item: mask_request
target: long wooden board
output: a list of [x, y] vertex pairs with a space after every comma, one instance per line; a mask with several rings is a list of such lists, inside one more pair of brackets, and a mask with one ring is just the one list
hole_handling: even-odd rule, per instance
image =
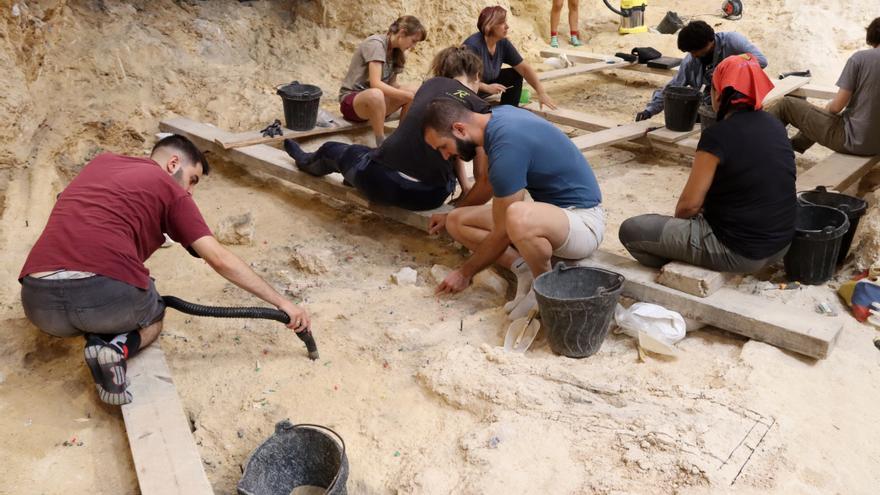
[[647, 121], [642, 121], [594, 132], [573, 138], [572, 141], [582, 152], [636, 139], [645, 136], [651, 128], [651, 123]]
[[139, 484], [142, 495], [191, 495], [214, 494], [205, 472], [201, 458], [190, 430], [190, 425], [179, 400], [165, 357], [157, 342], [129, 361], [127, 374], [131, 382], [129, 389], [133, 396], [133, 402], [121, 407]]
[[[558, 57], [564, 53], [570, 62], [587, 64], [599, 62], [605, 62], [609, 61], [618, 62], [622, 61], [622, 59], [610, 55], [598, 54], [577, 50], [568, 50], [556, 48], [545, 48], [540, 51], [541, 57]], [[654, 68], [648, 67], [644, 64], [630, 63], [627, 65], [615, 68], [620, 69], [668, 76], [677, 72], [677, 68], [670, 69]]]
[[201, 149], [222, 155], [231, 162], [248, 170], [256, 170], [337, 199], [352, 203], [397, 221], [427, 231], [431, 215], [435, 213], [448, 211], [452, 208], [445, 205], [439, 209], [417, 212], [371, 203], [354, 189], [343, 185], [341, 176], [334, 174], [323, 177], [315, 177], [296, 169], [294, 162], [284, 151], [264, 144], [226, 150], [215, 142], [229, 133], [218, 128], [183, 118], [164, 119], [160, 124], [160, 129], [165, 132], [172, 132], [186, 136]]
[[843, 325], [840, 317], [821, 316], [809, 311], [792, 308], [759, 296], [743, 293], [728, 287], [723, 287], [706, 297], [699, 297], [664, 286], [656, 282], [658, 271], [641, 265], [629, 258], [599, 251], [579, 264], [602, 268], [622, 274], [626, 279], [623, 294], [638, 300], [658, 304], [680, 313], [685, 317], [810, 357], [820, 359], [829, 355], [839, 335]]
[[336, 126], [328, 127], [316, 127], [307, 131], [294, 131], [283, 127], [283, 135], [270, 137], [262, 136], [261, 131], [252, 131], [233, 134], [229, 133], [226, 137], [217, 141], [220, 146], [225, 149], [230, 149], [259, 144], [267, 144], [282, 141], [289, 138], [298, 139], [336, 133], [345, 132], [367, 128], [369, 128], [369, 122], [355, 123], [344, 120], [338, 116]]
[[831, 190], [843, 191], [856, 182], [880, 162], [880, 155], [872, 156], [857, 156], [835, 152], [805, 172], [797, 177], [797, 191], [811, 190], [818, 186], [824, 186]]
[[623, 68], [633, 63], [620, 60], [622, 61], [603, 61], [580, 65], [575, 65], [571, 67], [538, 73], [538, 78], [543, 82], [550, 81], [576, 75], [618, 68]]

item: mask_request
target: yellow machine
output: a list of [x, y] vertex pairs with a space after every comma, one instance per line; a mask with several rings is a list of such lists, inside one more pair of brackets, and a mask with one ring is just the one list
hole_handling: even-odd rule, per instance
[[624, 34], [638, 33], [647, 32], [644, 17], [647, 4], [647, 0], [620, 0], [620, 10], [616, 9], [610, 4], [608, 0], [602, 0], [608, 8], [620, 16], [619, 33]]

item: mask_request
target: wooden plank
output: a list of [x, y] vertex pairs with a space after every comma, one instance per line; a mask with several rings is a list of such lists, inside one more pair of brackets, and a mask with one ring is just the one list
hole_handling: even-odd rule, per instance
[[355, 123], [344, 120], [340, 117], [337, 118], [338, 125], [330, 127], [316, 127], [307, 131], [294, 131], [283, 127], [283, 135], [279, 136], [265, 137], [258, 131], [250, 131], [241, 133], [231, 134], [227, 137], [217, 142], [223, 149], [230, 149], [259, 144], [267, 144], [276, 142], [280, 142], [286, 139], [300, 139], [317, 136], [369, 128], [369, 122]]
[[[545, 48], [540, 51], [541, 57], [558, 57], [564, 53], [570, 62], [581, 63], [593, 63], [603, 61], [623, 61], [620, 58], [609, 55], [598, 54], [577, 50], [568, 50], [556, 48]], [[619, 69], [660, 75], [669, 76], [673, 75], [678, 70], [677, 68], [669, 69], [654, 68], [648, 67], [644, 64], [630, 63], [631, 64], [615, 68]]]
[[595, 132], [572, 138], [572, 142], [582, 151], [599, 148], [644, 137], [650, 130], [652, 124], [648, 121], [643, 121], [611, 128]]
[[726, 282], [732, 278], [732, 274], [719, 272], [681, 262], [673, 261], [661, 267], [657, 282], [665, 286], [700, 297], [706, 297], [721, 288]]
[[263, 144], [225, 150], [215, 141], [229, 133], [208, 125], [199, 123], [185, 118], [166, 119], [160, 123], [160, 129], [166, 132], [173, 132], [186, 136], [196, 144], [200, 149], [219, 154], [231, 162], [247, 170], [256, 170], [345, 202], [352, 203], [397, 221], [427, 231], [431, 214], [448, 211], [452, 208], [446, 204], [438, 209], [418, 212], [372, 203], [361, 195], [353, 188], [343, 185], [340, 174], [333, 174], [322, 177], [314, 177], [297, 169], [293, 160], [282, 150]]
[[543, 82], [551, 81], [575, 75], [625, 67], [633, 63], [620, 60], [618, 61], [603, 61], [580, 65], [576, 65], [571, 67], [549, 71], [539, 72], [537, 77]]
[[665, 143], [674, 143], [690, 137], [701, 132], [701, 128], [698, 122], [691, 131], [673, 131], [665, 127], [660, 128], [650, 132], [647, 136], [652, 140], [653, 140]]
[[776, 100], [781, 98], [795, 90], [804, 86], [810, 82], [810, 77], [790, 76], [781, 80], [777, 80], [773, 81], [774, 85], [774, 89], [769, 92], [765, 97], [763, 101], [764, 109]]
[[872, 156], [859, 156], [840, 153], [835, 152], [802, 174], [798, 175], [796, 186], [798, 191], [811, 190], [818, 186], [824, 186], [828, 189], [842, 191], [848, 188], [871, 170], [880, 160], [880, 155]]
[[814, 84], [810, 83], [796, 89], [790, 93], [791, 95], [811, 98], [824, 99], [833, 99], [836, 95], [838, 91], [838, 88], [834, 86], [827, 86]]
[[685, 317], [807, 356], [820, 359], [828, 356], [842, 328], [842, 318], [817, 315], [813, 312], [794, 308], [754, 295], [740, 292], [732, 288], [723, 287], [703, 299], [656, 283], [657, 271], [643, 266], [629, 258], [599, 251], [589, 258], [579, 261], [581, 265], [599, 267], [622, 274], [626, 279], [623, 294], [637, 300], [658, 304], [680, 313]]
[[134, 397], [133, 402], [122, 406], [122, 412], [137, 474], [140, 490], [143, 495], [186, 495], [213, 494], [191, 431], [189, 421], [181, 405], [164, 355], [157, 342], [129, 361], [127, 374], [131, 382], [129, 389]]
[[536, 101], [522, 107], [542, 117], [551, 122], [558, 124], [565, 125], [589, 131], [600, 131], [618, 126], [618, 121], [604, 117], [598, 115], [560, 108], [553, 110], [545, 106], [542, 110]]

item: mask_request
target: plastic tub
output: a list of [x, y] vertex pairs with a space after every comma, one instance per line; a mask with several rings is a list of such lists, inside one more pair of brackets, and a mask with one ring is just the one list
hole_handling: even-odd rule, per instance
[[277, 94], [282, 98], [285, 121], [285, 126], [289, 129], [297, 131], [307, 131], [315, 127], [322, 92], [319, 87], [294, 81], [277, 89]]
[[838, 265], [842, 263], [847, 255], [860, 220], [866, 211], [867, 207], [867, 202], [859, 198], [843, 194], [828, 192], [824, 186], [819, 186], [815, 190], [802, 192], [798, 193], [798, 199], [799, 203], [832, 207], [842, 211], [847, 217], [849, 221], [849, 227], [842, 239], [837, 261]]
[[664, 103], [665, 125], [669, 130], [680, 132], [687, 132], [692, 130], [696, 121], [700, 104], [700, 93], [697, 89], [686, 87], [668, 87], [664, 92]]
[[550, 346], [555, 353], [574, 358], [583, 358], [596, 354], [607, 335], [614, 310], [623, 289], [624, 277], [617, 273], [597, 268], [578, 266], [566, 267], [564, 263], [558, 263], [552, 271], [540, 275], [534, 282], [534, 288], [540, 312], [542, 324], [546, 327]]
[[797, 211], [795, 236], [784, 259], [785, 271], [789, 279], [810, 285], [822, 284], [833, 277], [842, 239], [849, 227], [849, 220], [843, 212], [832, 207], [798, 204]]

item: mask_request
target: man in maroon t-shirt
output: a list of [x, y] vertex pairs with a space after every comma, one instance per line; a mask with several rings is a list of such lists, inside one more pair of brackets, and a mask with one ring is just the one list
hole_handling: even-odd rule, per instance
[[20, 273], [22, 305], [29, 320], [44, 332], [59, 337], [86, 335], [84, 354], [102, 401], [112, 404], [126, 404], [132, 400], [126, 381], [127, 360], [156, 339], [161, 331], [165, 307], [143, 262], [165, 242], [163, 232], [206, 261], [216, 272], [237, 285], [288, 314], [290, 318], [289, 328], [299, 332], [309, 328], [310, 322], [306, 312], [280, 295], [242, 260], [219, 244], [210, 231], [191, 196], [192, 189], [210, 169], [206, 159], [194, 144], [184, 137], [174, 134], [161, 140], [154, 146], [149, 159], [104, 153], [90, 161], [61, 194], [40, 237], [32, 249]]

